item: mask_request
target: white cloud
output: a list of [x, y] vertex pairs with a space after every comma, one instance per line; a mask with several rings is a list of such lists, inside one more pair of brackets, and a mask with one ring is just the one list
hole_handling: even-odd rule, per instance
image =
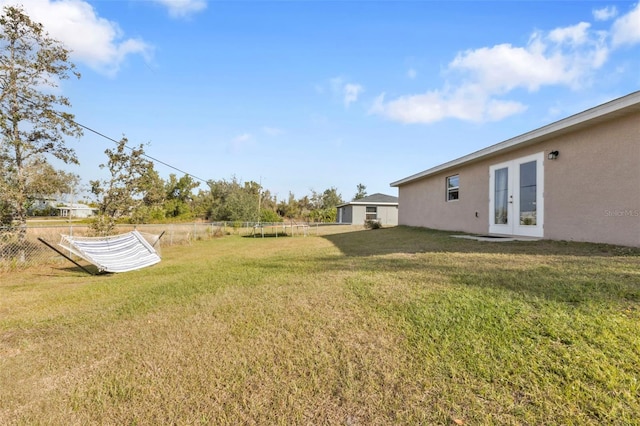
[[581, 86], [585, 78], [594, 70], [599, 68], [605, 61], [609, 51], [602, 34], [593, 32], [588, 39], [580, 35], [581, 30], [570, 28], [552, 30], [547, 37], [541, 32], [534, 33], [526, 47], [517, 47], [507, 44], [467, 51], [457, 56], [449, 65], [449, 71], [460, 71], [491, 93], [504, 93], [517, 88], [524, 88], [533, 92], [546, 85], [564, 85], [575, 88]]
[[581, 45], [587, 42], [589, 37], [588, 31], [591, 25], [585, 22], [582, 22], [573, 26], [561, 28], [557, 28], [549, 32], [549, 40], [559, 44]]
[[364, 87], [359, 84], [346, 82], [342, 77], [337, 77], [330, 79], [330, 83], [331, 91], [334, 96], [339, 97], [342, 101], [345, 107], [349, 107], [350, 104], [356, 102], [359, 98], [360, 94], [364, 91]]
[[330, 82], [331, 92], [335, 95], [341, 95], [344, 85], [344, 81], [342, 77], [336, 77], [331, 79], [330, 78]]
[[499, 121], [509, 116], [524, 112], [527, 108], [527, 106], [519, 102], [513, 101], [498, 100], [493, 97], [486, 102], [484, 110], [484, 114], [487, 121]]
[[186, 17], [199, 12], [207, 8], [207, 4], [206, 0], [154, 0], [167, 8], [171, 17], [178, 18]]
[[[527, 44], [523, 46], [515, 46], [507, 43], [460, 52], [447, 66], [445, 73], [448, 80], [442, 89], [402, 96], [387, 101], [383, 94], [375, 100], [370, 112], [404, 123], [430, 123], [449, 118], [475, 122], [494, 121], [525, 111], [527, 105], [503, 98], [513, 90], [522, 89], [534, 92], [545, 86], [565, 86], [575, 89], [588, 86], [596, 72], [608, 59], [611, 49], [607, 44], [609, 34], [604, 31], [594, 31], [589, 23], [582, 22], [575, 25], [553, 29], [547, 32], [537, 31], [532, 34]], [[614, 27], [629, 40], [640, 39], [640, 25], [632, 25], [636, 20], [640, 20], [640, 12], [637, 8], [633, 12], [617, 20]]]
[[417, 76], [417, 72], [414, 68], [410, 68], [407, 72], [407, 77], [411, 79], [415, 79]]
[[640, 43], [640, 3], [637, 3], [631, 11], [625, 15], [617, 19], [613, 24], [611, 31], [612, 41], [612, 46], [617, 47], [623, 45], [635, 44]]
[[251, 133], [242, 133], [230, 140], [229, 142], [228, 151], [233, 154], [240, 154], [252, 149], [256, 143], [255, 139]]
[[[32, 0], [22, 3], [25, 11], [33, 20], [42, 24], [51, 37], [61, 42], [72, 51], [71, 55], [74, 62], [81, 62], [99, 72], [109, 75], [115, 75], [126, 58], [131, 55], [140, 54], [148, 60], [152, 51], [152, 47], [141, 39], [133, 38], [124, 38], [121, 30], [116, 23], [97, 16], [92, 6], [85, 1], [79, 0]], [[0, 0], [0, 6], [12, 4], [22, 4], [15, 1]]]
[[282, 129], [274, 127], [264, 126], [262, 129], [262, 131], [266, 134], [270, 136], [277, 136], [283, 134], [284, 132]]
[[597, 9], [593, 10], [593, 15], [595, 20], [598, 21], [606, 21], [611, 19], [617, 16], [618, 15], [618, 11], [616, 7], [615, 6], [611, 6], [609, 7], [605, 7], [601, 9]]
[[508, 116], [522, 112], [526, 110], [526, 106], [520, 103], [512, 101], [505, 101], [487, 97], [479, 93], [472, 93], [474, 88], [465, 88], [453, 93], [446, 93], [438, 91], [433, 91], [422, 94], [406, 96], [385, 103], [383, 94], [377, 97], [370, 112], [374, 114], [384, 115], [392, 120], [408, 124], [417, 123], [428, 124], [450, 118], [473, 122], [498, 121]]
[[349, 83], [344, 86], [344, 96], [343, 101], [345, 106], [348, 107], [352, 103], [357, 101], [359, 96], [364, 89], [361, 85]]
[[236, 136], [233, 141], [235, 143], [245, 143], [251, 140], [252, 140], [252, 135], [248, 133], [243, 133], [243, 134]]
[[249, 133], [244, 133], [237, 136], [231, 140], [230, 147], [231, 151], [236, 153], [244, 150], [253, 146], [255, 141], [253, 135]]

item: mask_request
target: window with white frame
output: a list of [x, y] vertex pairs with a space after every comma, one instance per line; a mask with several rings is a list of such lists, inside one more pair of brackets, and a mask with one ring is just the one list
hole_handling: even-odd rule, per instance
[[375, 206], [367, 206], [366, 209], [366, 214], [365, 219], [368, 220], [376, 220], [377, 218], [377, 207]]
[[454, 175], [446, 178], [446, 201], [454, 201], [459, 199], [459, 175]]

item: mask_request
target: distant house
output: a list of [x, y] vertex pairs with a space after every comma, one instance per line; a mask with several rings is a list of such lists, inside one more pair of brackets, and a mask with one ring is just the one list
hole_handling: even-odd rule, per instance
[[55, 198], [49, 197], [42, 197], [34, 200], [30, 206], [28, 210], [28, 214], [32, 216], [34, 215], [51, 214], [55, 211], [57, 206], [58, 202]]
[[558, 240], [570, 240], [640, 246], [640, 91], [625, 96], [481, 150], [391, 183], [399, 192], [399, 224], [479, 234], [526, 236]]
[[398, 197], [377, 193], [343, 204], [337, 205], [337, 223], [364, 224], [366, 220], [375, 220], [384, 226], [394, 226], [398, 224]]
[[96, 215], [97, 209], [84, 204], [80, 204], [74, 203], [75, 204], [65, 203], [65, 204], [58, 206], [59, 214], [60, 217], [81, 218], [85, 218], [90, 217]]

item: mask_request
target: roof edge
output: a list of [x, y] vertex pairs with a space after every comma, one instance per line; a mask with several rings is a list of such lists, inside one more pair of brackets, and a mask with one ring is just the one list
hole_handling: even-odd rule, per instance
[[341, 207], [349, 205], [373, 205], [388, 206], [392, 206], [399, 205], [399, 201], [393, 202], [373, 202], [375, 201], [367, 202], [351, 201], [349, 202], [343, 203], [336, 206], [337, 207]]
[[506, 140], [477, 151], [404, 178], [390, 183], [390, 187], [396, 187], [446, 170], [467, 163], [489, 157], [502, 151], [520, 146], [525, 146], [529, 143], [534, 143], [539, 139], [543, 138], [568, 129], [575, 126], [589, 121], [624, 109], [634, 105], [640, 104], [640, 90], [621, 97], [565, 118], [537, 129]]

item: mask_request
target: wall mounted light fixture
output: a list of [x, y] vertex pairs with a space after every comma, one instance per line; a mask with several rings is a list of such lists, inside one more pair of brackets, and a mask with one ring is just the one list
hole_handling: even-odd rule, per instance
[[553, 160], [557, 159], [559, 155], [559, 151], [555, 150], [548, 153], [548, 158], [549, 160]]

